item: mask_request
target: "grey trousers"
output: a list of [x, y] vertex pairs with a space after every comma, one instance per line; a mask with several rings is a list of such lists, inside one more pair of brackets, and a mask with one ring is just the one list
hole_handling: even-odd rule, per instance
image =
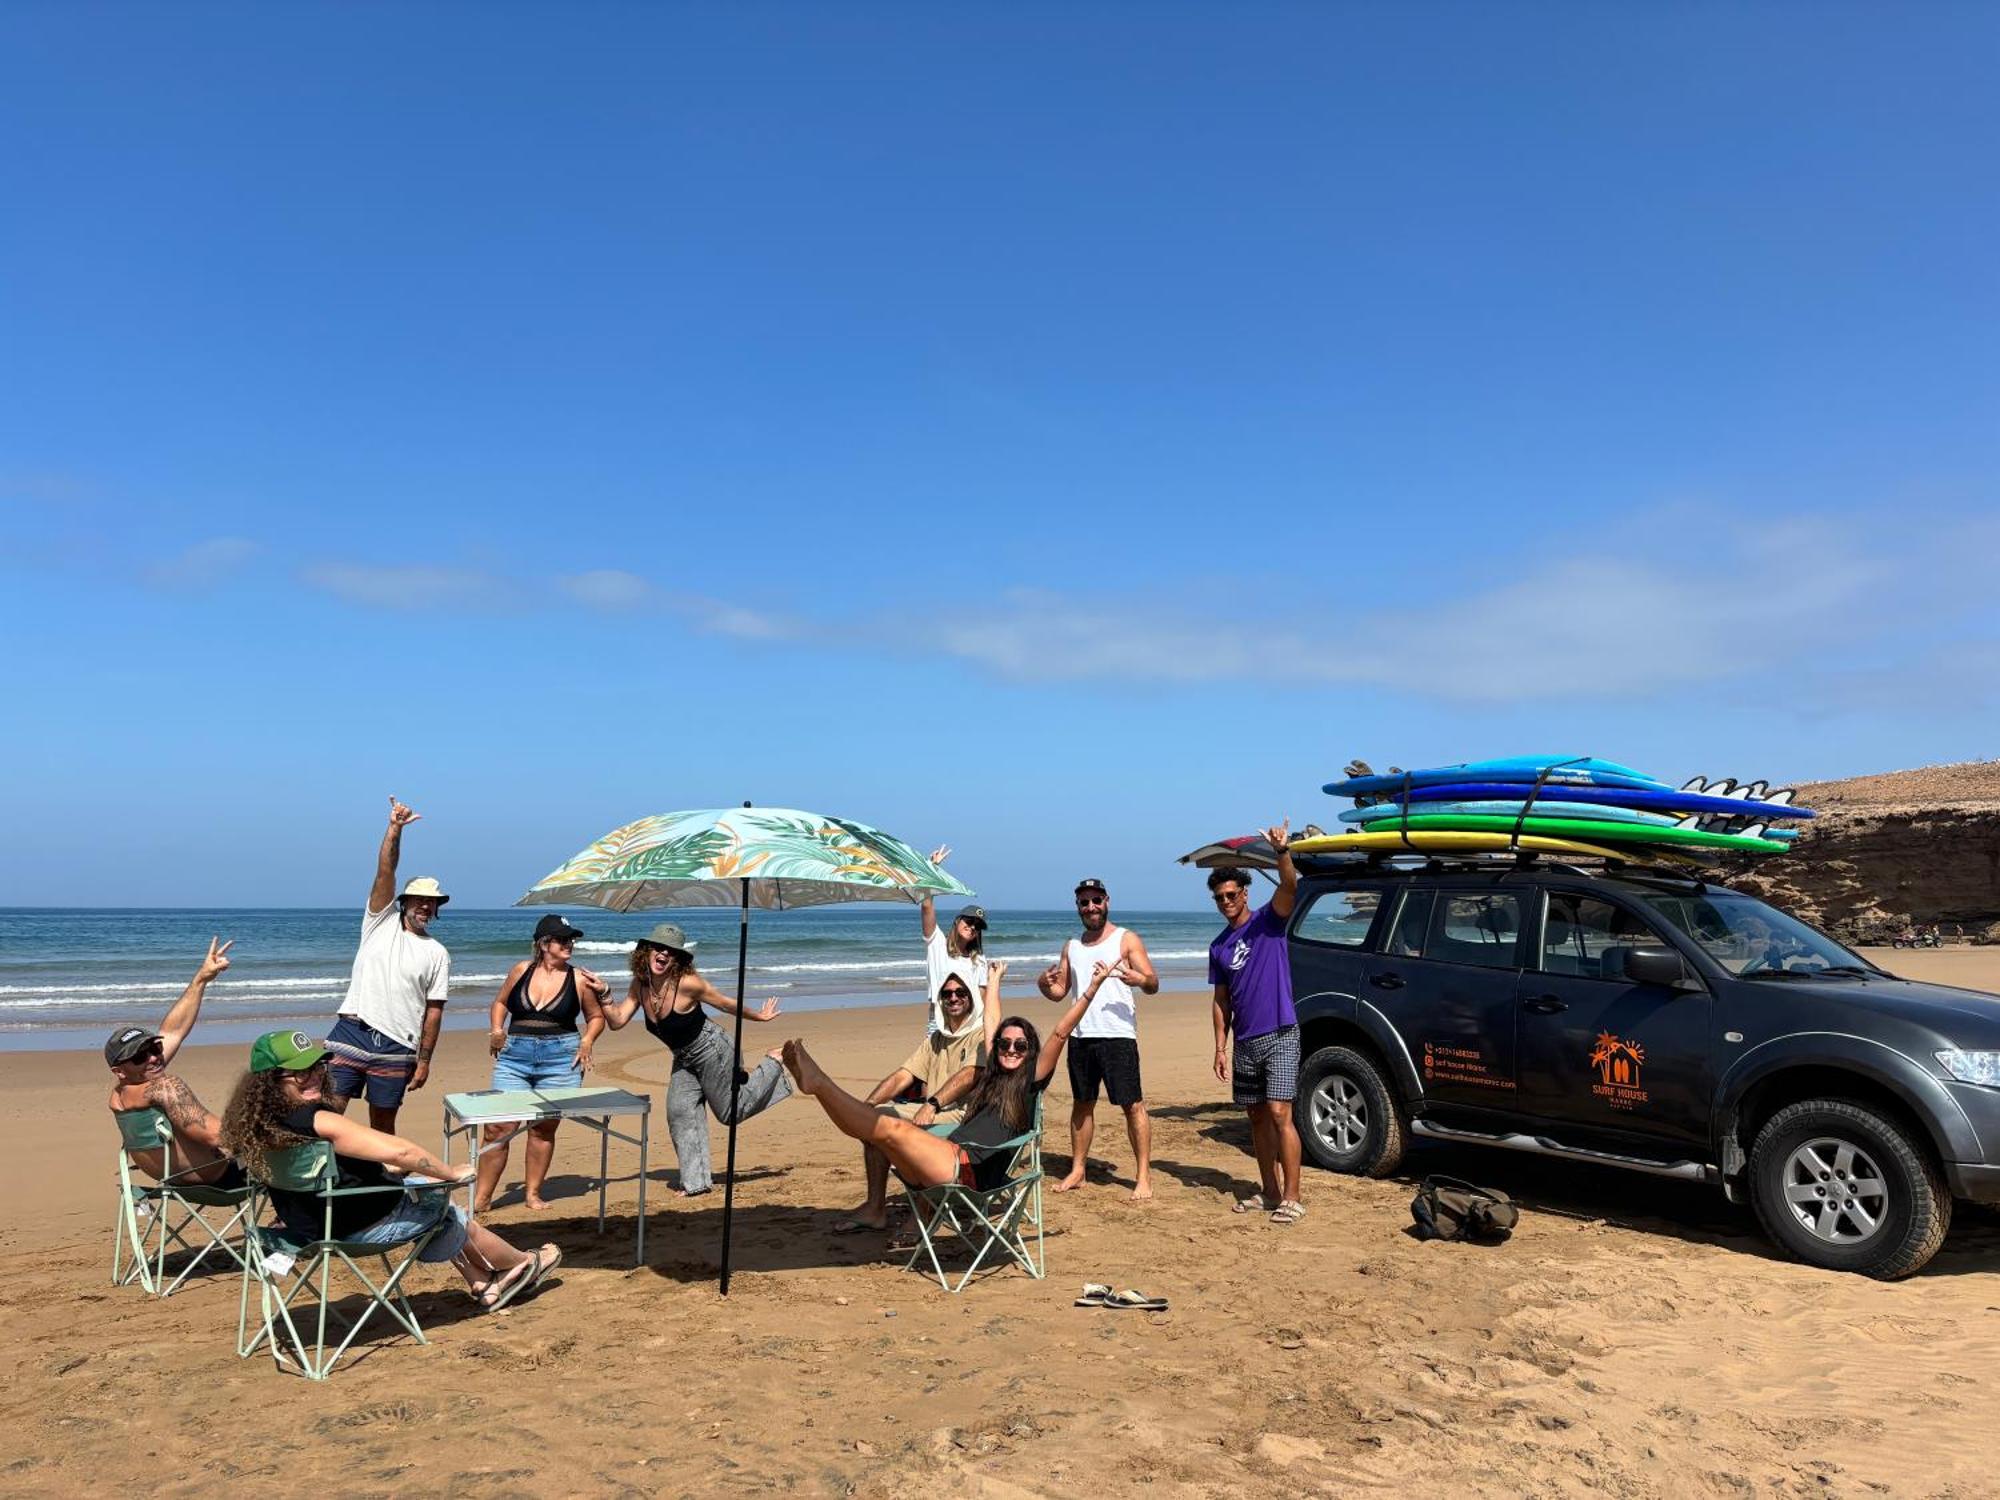
[[[691, 1044], [676, 1051], [667, 1091], [667, 1111], [670, 1134], [678, 1162], [683, 1192], [703, 1193], [712, 1187], [707, 1111], [712, 1110], [718, 1122], [729, 1124], [732, 1068], [732, 1039], [711, 1019]], [[767, 1057], [748, 1073], [748, 1078], [737, 1093], [736, 1119], [740, 1122], [789, 1097], [794, 1088], [780, 1061]]]

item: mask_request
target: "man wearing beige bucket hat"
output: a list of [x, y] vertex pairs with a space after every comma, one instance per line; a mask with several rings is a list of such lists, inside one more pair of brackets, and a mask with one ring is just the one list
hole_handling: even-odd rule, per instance
[[402, 829], [422, 816], [392, 797], [388, 825], [383, 837], [347, 992], [326, 1042], [332, 1061], [330, 1105], [344, 1112], [348, 1101], [365, 1093], [372, 1128], [392, 1135], [406, 1090], [423, 1088], [439, 1033], [449, 981], [449, 954], [442, 944], [427, 929], [449, 898], [433, 877], [411, 878], [398, 893], [395, 885]]

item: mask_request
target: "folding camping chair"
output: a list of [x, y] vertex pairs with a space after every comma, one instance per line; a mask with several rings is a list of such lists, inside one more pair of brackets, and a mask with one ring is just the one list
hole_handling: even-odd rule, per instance
[[[340, 1188], [332, 1146], [321, 1140], [267, 1153], [264, 1179], [253, 1178], [254, 1206], [248, 1220], [238, 1335], [238, 1357], [247, 1357], [266, 1342], [281, 1371], [289, 1363], [308, 1379], [325, 1380], [378, 1308], [420, 1344], [428, 1342], [400, 1285], [404, 1276], [443, 1225], [443, 1220], [404, 1240], [391, 1243], [344, 1241], [333, 1236], [332, 1221], [336, 1201], [366, 1194], [399, 1196], [408, 1191], [449, 1193], [460, 1185], [451, 1181]], [[273, 1188], [319, 1196], [323, 1205], [323, 1235], [318, 1239], [301, 1243], [282, 1230], [258, 1223]], [[352, 1272], [368, 1301], [329, 1353], [328, 1344], [331, 1272], [336, 1261]], [[249, 1339], [248, 1303], [253, 1279], [261, 1297], [261, 1329]], [[316, 1312], [294, 1305], [317, 1281]], [[381, 1261], [379, 1285], [356, 1259]], [[299, 1326], [303, 1320], [312, 1334], [310, 1341]], [[395, 1205], [385, 1198], [385, 1215]]]
[[[1043, 1120], [1039, 1096], [1029, 1131], [1000, 1144], [999, 1151], [1012, 1150], [1007, 1181], [983, 1192], [955, 1182], [936, 1187], [904, 1185], [919, 1239], [904, 1269], [920, 1269], [919, 1260], [928, 1259], [928, 1270], [950, 1294], [962, 1290], [997, 1248], [1034, 1279], [1042, 1279], [1045, 1269], [1040, 1148]], [[971, 1263], [954, 1284], [942, 1265], [938, 1252], [937, 1235], [947, 1228], [974, 1252]], [[934, 1133], [945, 1134], [949, 1127], [938, 1127]]]
[[[114, 1285], [140, 1284], [149, 1295], [169, 1296], [215, 1251], [220, 1250], [234, 1266], [243, 1264], [238, 1244], [231, 1244], [232, 1233], [239, 1237], [249, 1209], [250, 1189], [217, 1187], [194, 1181], [191, 1168], [175, 1169], [173, 1128], [161, 1109], [149, 1108], [115, 1113], [121, 1136], [117, 1165], [119, 1181], [112, 1275]], [[140, 1151], [161, 1151], [166, 1172], [158, 1182], [148, 1181], [133, 1171], [133, 1156]], [[169, 1283], [164, 1270], [169, 1250], [191, 1251], [191, 1257]], [[218, 1223], [210, 1220], [210, 1212], [228, 1215]]]

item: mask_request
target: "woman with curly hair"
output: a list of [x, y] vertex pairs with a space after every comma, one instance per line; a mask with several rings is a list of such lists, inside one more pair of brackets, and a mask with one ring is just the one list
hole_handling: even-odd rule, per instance
[[800, 1091], [814, 1097], [841, 1131], [880, 1150], [903, 1180], [916, 1187], [936, 1187], [955, 1180], [977, 1191], [989, 1191], [1005, 1182], [1014, 1154], [1006, 1145], [1032, 1128], [1038, 1096], [1047, 1088], [1068, 1039], [1113, 968], [1099, 963], [1092, 977], [1043, 1042], [1032, 1023], [1019, 1015], [999, 1018], [998, 987], [1007, 962], [996, 959], [989, 963], [986, 1031], [988, 1063], [964, 1103], [964, 1120], [945, 1137], [885, 1113], [839, 1088], [796, 1040], [785, 1043], [781, 1054]]
[[[708, 1192], [712, 1185], [708, 1134], [703, 1103], [724, 1125], [730, 1122], [735, 1051], [729, 1036], [705, 1014], [703, 1006], [764, 1023], [778, 1015], [778, 1001], [772, 997], [756, 1010], [743, 1009], [694, 971], [694, 944], [676, 924], [661, 923], [636, 945], [630, 960], [632, 980], [624, 1001], [602, 1003], [603, 1018], [614, 1031], [643, 1015], [645, 1028], [673, 1052], [673, 1064], [667, 1092], [668, 1127], [681, 1172], [680, 1196], [689, 1197]], [[790, 1096], [791, 1085], [778, 1061], [778, 1048], [773, 1050], [735, 1089], [735, 1119], [745, 1120]]]
[[[474, 1165], [447, 1166], [417, 1144], [347, 1119], [330, 1104], [327, 1049], [301, 1032], [276, 1031], [260, 1036], [252, 1047], [250, 1069], [239, 1082], [223, 1116], [222, 1143], [255, 1179], [266, 1179], [268, 1153], [320, 1140], [332, 1145], [340, 1188], [392, 1186], [399, 1178], [468, 1182], [476, 1175]], [[332, 1233], [338, 1240], [396, 1245], [441, 1224], [418, 1258], [426, 1262], [450, 1262], [484, 1309], [497, 1309], [538, 1286], [561, 1262], [561, 1250], [549, 1243], [531, 1255], [517, 1249], [449, 1203], [449, 1194], [406, 1192], [400, 1195], [366, 1194], [333, 1199]], [[326, 1200], [319, 1195], [271, 1187], [268, 1194], [288, 1235], [302, 1242], [318, 1241], [327, 1233]]]

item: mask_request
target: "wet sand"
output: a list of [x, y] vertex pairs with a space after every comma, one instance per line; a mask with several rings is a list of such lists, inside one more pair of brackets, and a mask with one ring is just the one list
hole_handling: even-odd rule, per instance
[[[1947, 1246], [1924, 1274], [1895, 1286], [1807, 1269], [1777, 1257], [1748, 1215], [1710, 1189], [1485, 1150], [1420, 1148], [1396, 1179], [1360, 1182], [1307, 1170], [1307, 1218], [1288, 1230], [1228, 1208], [1254, 1185], [1246, 1125], [1212, 1075], [1206, 997], [1169, 995], [1145, 1003], [1141, 1037], [1155, 1126], [1155, 1202], [1132, 1204], [1123, 1121], [1101, 1105], [1089, 1184], [1049, 1200], [1048, 1280], [1002, 1271], [953, 1298], [883, 1256], [881, 1239], [830, 1232], [862, 1192], [859, 1154], [808, 1100], [792, 1100], [742, 1128], [733, 1296], [714, 1290], [722, 1194], [682, 1202], [656, 1107], [647, 1265], [631, 1266], [632, 1153], [613, 1150], [612, 1224], [595, 1233], [594, 1138], [573, 1129], [559, 1140], [548, 1212], [521, 1207], [518, 1154], [491, 1223], [518, 1242], [555, 1239], [568, 1262], [538, 1299], [496, 1316], [475, 1314], [448, 1269], [423, 1267], [411, 1280], [431, 1344], [385, 1343], [318, 1386], [233, 1355], [238, 1280], [200, 1277], [166, 1303], [108, 1286], [113, 1145], [101, 1059], [82, 1053], [0, 1056], [0, 1117], [12, 1142], [0, 1236], [0, 1332], [10, 1356], [0, 1494], [310, 1490], [350, 1496], [448, 1490], [472, 1495], [949, 1494], [1350, 1494], [1436, 1484], [1479, 1495], [1995, 1494], [1980, 1434], [2000, 1424], [2000, 1214], [1960, 1205]], [[859, 1091], [908, 1054], [918, 1007], [811, 1014], [746, 1032], [746, 1044], [802, 1035], [832, 1074]], [[1525, 1206], [1520, 1230], [1502, 1247], [1421, 1244], [1407, 1233], [1412, 1182], [1428, 1170], [1456, 1171], [1511, 1190]], [[442, 1093], [488, 1083], [480, 1036], [448, 1034], [431, 1087], [404, 1110], [404, 1133], [435, 1142]], [[2000, 990], [2000, 950], [1873, 954], [1910, 976]], [[603, 1043], [599, 1080], [659, 1093], [668, 1055], [636, 1029]], [[219, 1110], [245, 1049], [190, 1048], [178, 1070]], [[1163, 1315], [1071, 1307], [1084, 1280], [1170, 1297]], [[1052, 1175], [1067, 1166], [1067, 1090], [1057, 1074], [1045, 1158]]]

